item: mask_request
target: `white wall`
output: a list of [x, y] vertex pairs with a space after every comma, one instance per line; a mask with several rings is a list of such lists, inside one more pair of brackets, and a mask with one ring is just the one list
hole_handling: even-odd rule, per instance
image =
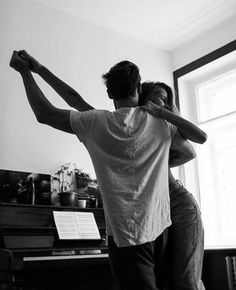
[[221, 23], [216, 27], [201, 35], [196, 38], [192, 39], [190, 35], [190, 41], [184, 44], [185, 45], [180, 46], [172, 51], [171, 54], [172, 69], [174, 71], [203, 56], [227, 44], [232, 41], [236, 40], [236, 18], [231, 18], [225, 22]]
[[[54, 174], [61, 164], [68, 162], [75, 163], [94, 177], [94, 173], [91, 161], [83, 145], [78, 142], [75, 136], [58, 131], [44, 125], [38, 124], [28, 104], [20, 75], [9, 67], [9, 61], [13, 50], [25, 49], [80, 93], [90, 103], [97, 108], [113, 109], [113, 103], [107, 98], [105, 87], [101, 80], [101, 74], [108, 71], [111, 66], [117, 62], [126, 59], [133, 61], [139, 66], [143, 80], [162, 80], [172, 85], [172, 76], [170, 60], [168, 53], [162, 51], [123, 36], [119, 34], [105, 29], [29, 0], [0, 0], [0, 87], [0, 129], [1, 133], [0, 152], [0, 169], [6, 169]], [[41, 80], [37, 79], [43, 91], [53, 104], [62, 108], [66, 108], [65, 103], [45, 84]]]

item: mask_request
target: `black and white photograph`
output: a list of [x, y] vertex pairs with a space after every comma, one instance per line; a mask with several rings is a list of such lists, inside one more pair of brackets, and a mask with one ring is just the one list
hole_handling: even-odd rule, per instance
[[236, 199], [234, 179], [236, 162], [236, 0], [0, 0], [0, 130], [1, 134], [0, 151], [0, 290], [236, 290]]

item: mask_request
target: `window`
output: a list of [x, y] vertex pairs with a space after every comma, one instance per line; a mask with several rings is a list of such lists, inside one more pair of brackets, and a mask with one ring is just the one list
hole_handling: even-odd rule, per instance
[[198, 108], [198, 123], [202, 122], [236, 111], [236, 71], [232, 71], [222, 75], [221, 75], [205, 83], [199, 85], [196, 89], [196, 93]]
[[178, 91], [181, 114], [188, 119], [196, 124], [208, 134], [208, 141], [202, 145], [198, 144], [193, 144], [195, 148], [197, 155], [196, 159], [186, 164], [180, 171], [180, 178], [184, 183], [187, 189], [194, 194], [200, 206], [205, 230], [205, 248], [236, 248], [236, 232], [235, 228], [236, 218], [236, 189], [234, 185], [236, 178], [235, 172], [236, 162], [236, 40], [228, 45], [182, 68], [174, 73], [175, 85]]
[[236, 245], [236, 233], [235, 229], [236, 214], [235, 173], [234, 164], [236, 167], [236, 72], [234, 71], [202, 84], [196, 87], [196, 97], [198, 121], [199, 126], [208, 133], [208, 142], [203, 146], [197, 146], [198, 166], [199, 186], [201, 197], [201, 207], [205, 230], [205, 245], [208, 247], [231, 247]]

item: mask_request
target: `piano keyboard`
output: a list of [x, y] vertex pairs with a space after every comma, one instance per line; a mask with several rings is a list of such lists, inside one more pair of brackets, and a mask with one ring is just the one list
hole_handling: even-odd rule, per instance
[[25, 262], [32, 261], [37, 261], [54, 260], [65, 260], [78, 259], [95, 258], [108, 258], [108, 254], [106, 253], [102, 254], [94, 254], [76, 255], [68, 255], [62, 256], [64, 255], [58, 256], [45, 256], [27, 257], [23, 257], [23, 261]]

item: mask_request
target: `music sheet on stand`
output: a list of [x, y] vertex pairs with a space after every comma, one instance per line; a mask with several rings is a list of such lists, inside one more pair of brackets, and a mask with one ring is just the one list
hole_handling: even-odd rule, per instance
[[95, 215], [91, 212], [77, 212], [57, 211], [53, 211], [53, 214], [56, 226], [58, 233], [60, 239], [67, 239], [71, 240], [76, 239], [101, 239], [100, 235], [94, 216]]

